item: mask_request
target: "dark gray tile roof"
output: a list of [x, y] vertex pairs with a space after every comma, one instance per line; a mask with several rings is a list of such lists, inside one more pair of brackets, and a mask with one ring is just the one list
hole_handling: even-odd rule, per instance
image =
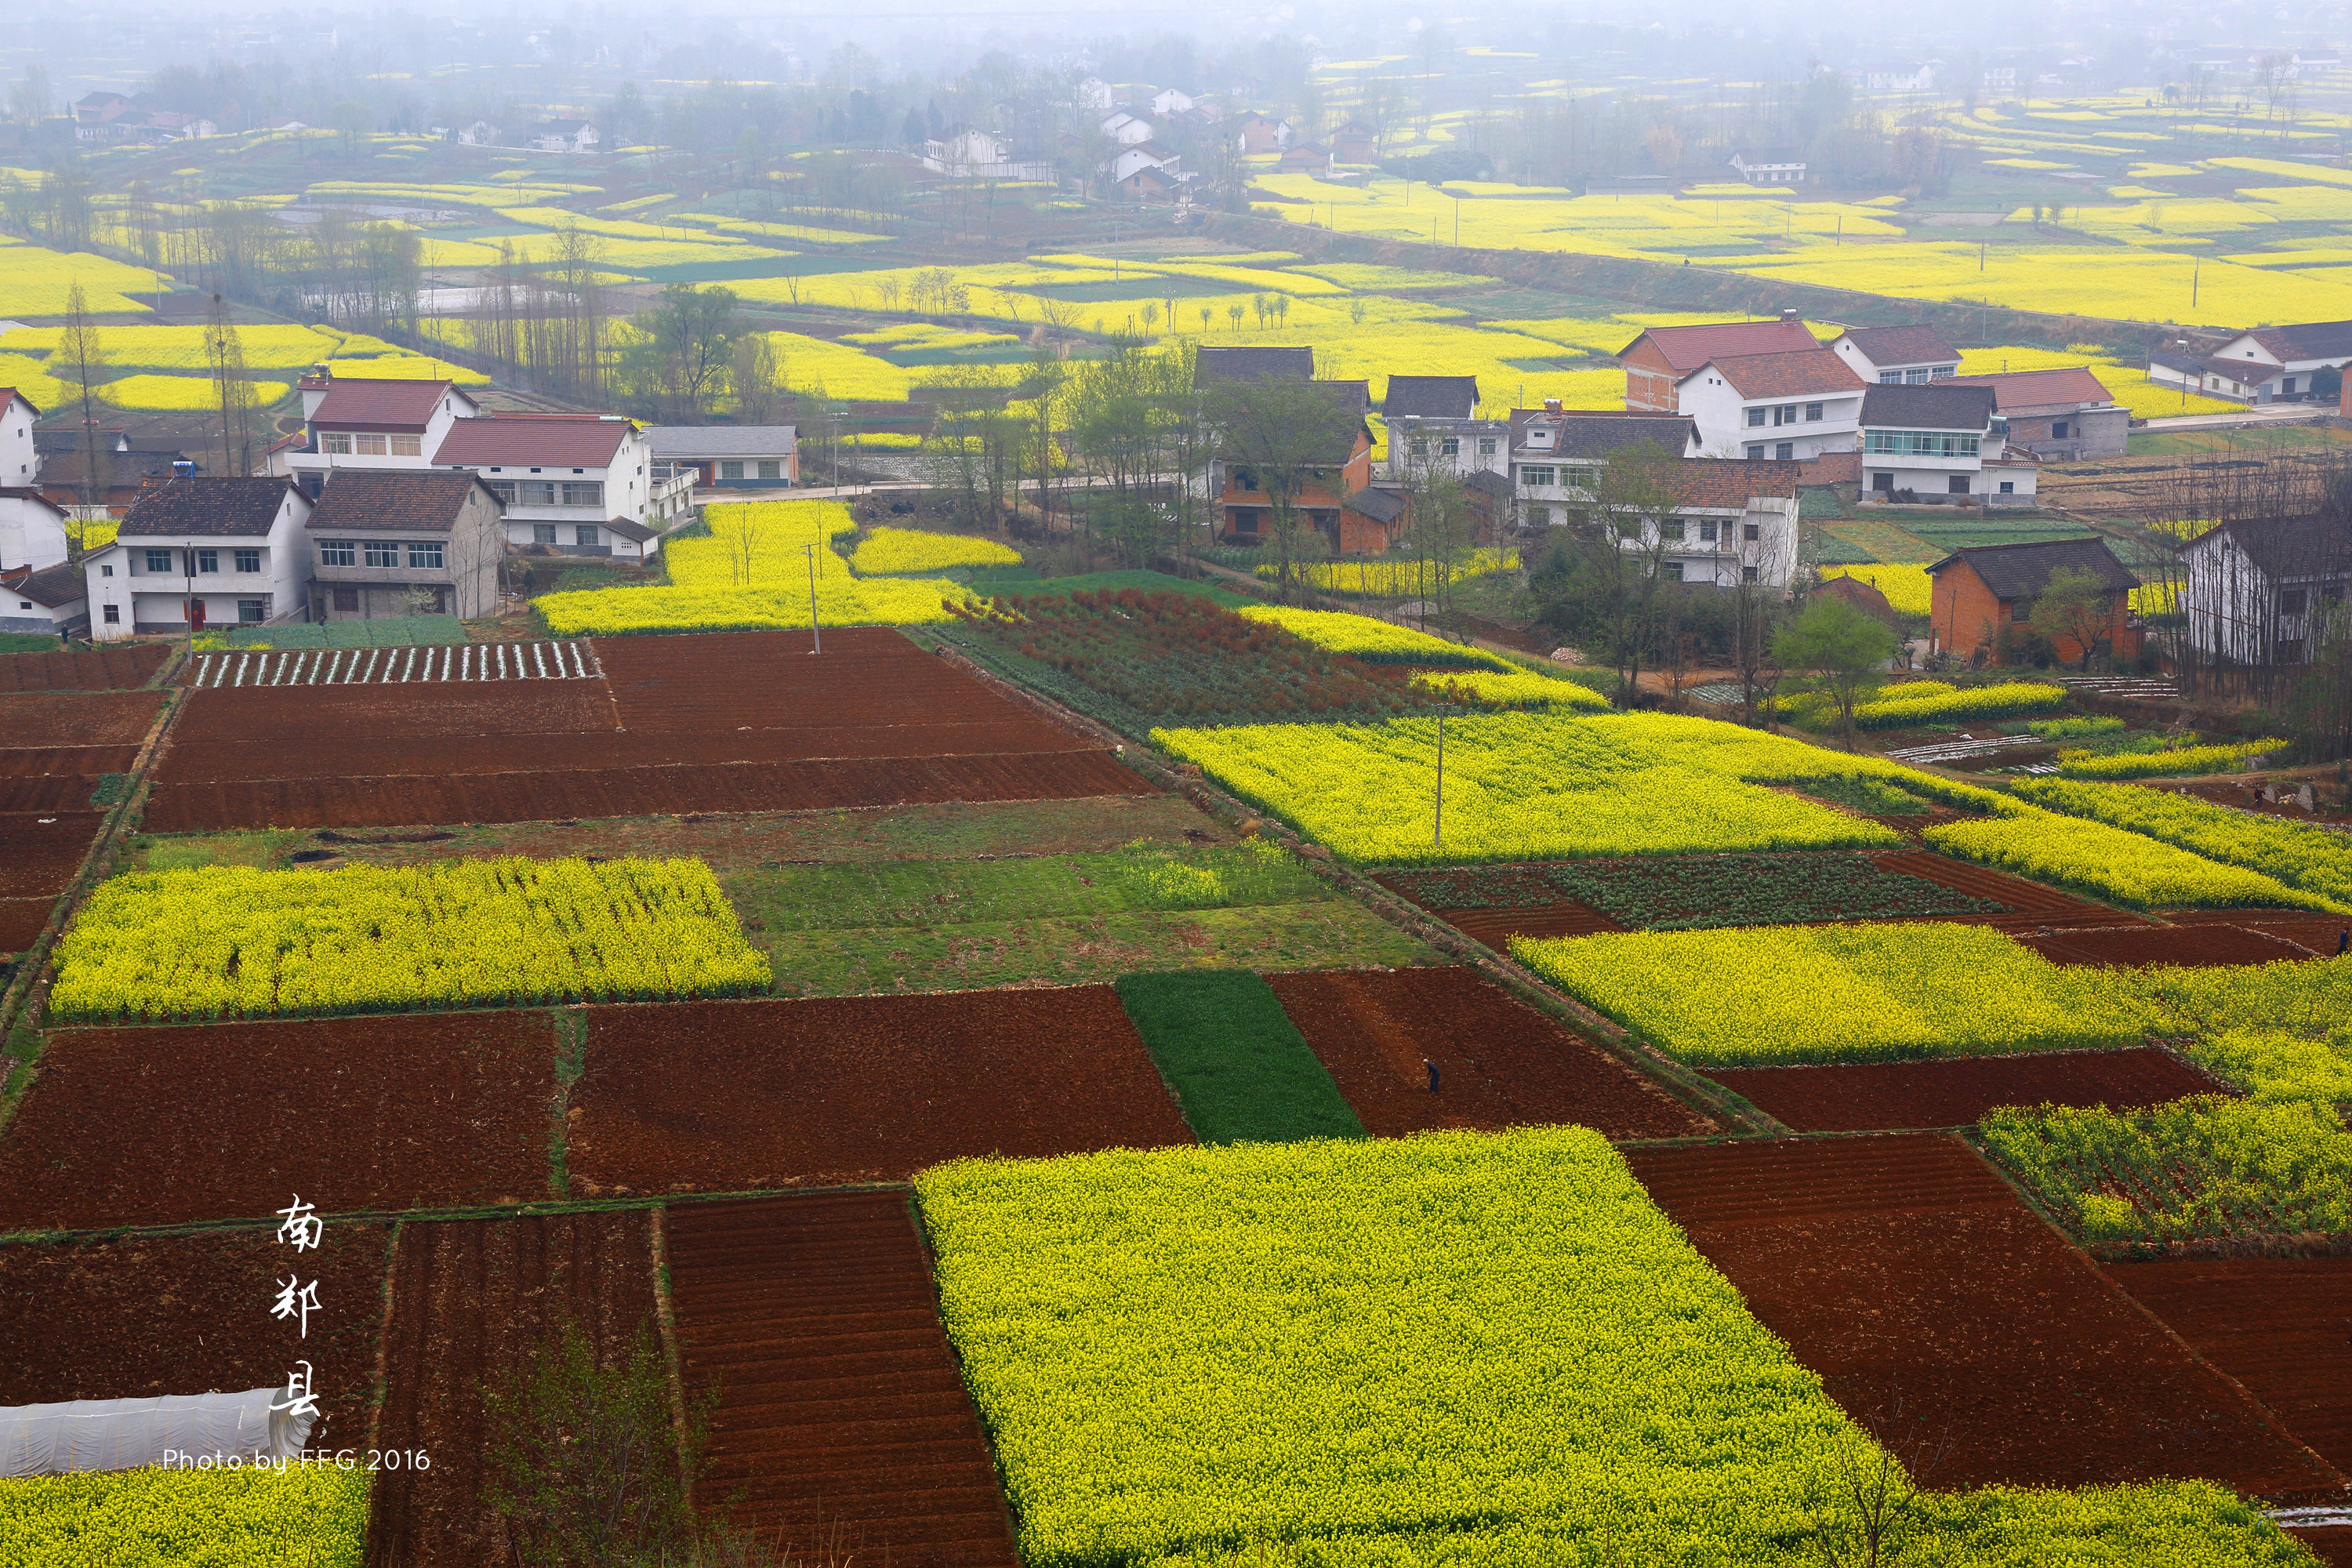
[[[1601, 458], [1615, 451], [1653, 442], [1671, 456], [1680, 457], [1689, 452], [1696, 421], [1687, 416], [1657, 416], [1579, 415], [1573, 412], [1557, 416], [1555, 445], [1548, 451], [1532, 451], [1523, 455], [1532, 458], [1552, 457], [1563, 459]], [[1525, 425], [1548, 417], [1539, 410], [1517, 410], [1511, 416], [1514, 452], [1523, 444]]]
[[2352, 358], [2352, 321], [2292, 324], [2254, 331], [2252, 337], [2281, 360], [2336, 359]]
[[1349, 494], [1343, 504], [1349, 510], [1384, 524], [1394, 521], [1407, 510], [1402, 499], [1387, 491], [1369, 487]]
[[1383, 412], [1391, 419], [1402, 416], [1460, 419], [1473, 416], [1477, 400], [1477, 384], [1475, 376], [1430, 376], [1392, 374], [1389, 379]]
[[2315, 515], [2290, 518], [2250, 520], [2222, 523], [2196, 537], [2188, 547], [2192, 549], [2221, 535], [2232, 539], [2259, 569], [2274, 576], [2335, 576], [2352, 569], [2352, 523], [2340, 518]]
[[1218, 381], [1255, 382], [1268, 379], [1313, 380], [1314, 358], [1312, 347], [1202, 347], [1196, 351], [1195, 388]]
[[471, 495], [478, 489], [494, 506], [497, 498], [475, 474], [421, 470], [347, 468], [336, 470], [326, 484], [307, 526], [311, 531], [451, 531]]
[[2117, 560], [2104, 540], [2095, 538], [1992, 546], [1963, 547], [1927, 568], [1932, 576], [1964, 560], [2000, 601], [2036, 597], [2045, 591], [2053, 574], [2061, 570], [2087, 571], [2111, 590], [2126, 590], [2138, 585], [2140, 581]]
[[1958, 362], [1961, 354], [1933, 326], [1913, 324], [1898, 326], [1850, 328], [1843, 333], [1875, 366], [1913, 365]]
[[84, 569], [78, 563], [66, 563], [53, 565], [33, 573], [9, 584], [7, 590], [47, 608], [58, 608], [84, 599], [88, 595]]
[[142, 495], [131, 505], [119, 528], [120, 537], [184, 535], [267, 537], [292, 483], [283, 478], [195, 478], [173, 479]]
[[1866, 428], [1982, 432], [1989, 429], [1995, 407], [1995, 391], [1984, 386], [1955, 386], [1932, 383], [1918, 384], [1881, 384], [1869, 386], [1864, 397], [1861, 423]]
[[793, 451], [796, 439], [796, 426], [791, 425], [752, 426], [646, 426], [642, 431], [656, 458], [719, 457], [774, 457]]

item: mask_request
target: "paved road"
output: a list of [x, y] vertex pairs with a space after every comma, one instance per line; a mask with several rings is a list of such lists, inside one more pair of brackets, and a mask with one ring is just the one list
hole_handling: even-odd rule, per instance
[[2303, 405], [2252, 406], [2228, 414], [2150, 418], [2143, 428], [2151, 432], [2215, 429], [2318, 422], [2334, 415], [2335, 410], [2327, 405]]

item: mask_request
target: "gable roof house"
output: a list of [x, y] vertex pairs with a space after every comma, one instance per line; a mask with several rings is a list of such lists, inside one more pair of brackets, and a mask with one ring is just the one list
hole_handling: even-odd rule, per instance
[[654, 478], [659, 482], [680, 471], [688, 472], [690, 486], [787, 488], [799, 482], [796, 426], [647, 426], [642, 430], [656, 462]]
[[1784, 310], [1776, 320], [1646, 329], [1615, 355], [1626, 373], [1625, 408], [1666, 413], [1680, 412], [1677, 388], [1712, 359], [1724, 356], [1802, 352], [1820, 346], [1795, 310]]
[[600, 144], [600, 134], [593, 123], [581, 120], [551, 120], [535, 125], [530, 133], [530, 145], [538, 150], [572, 153], [586, 153], [597, 151]]
[[2225, 522], [2204, 531], [2183, 547], [2180, 602], [2193, 647], [2213, 660], [2247, 667], [2304, 664], [2312, 658], [2323, 616], [2352, 600], [2352, 526], [2340, 517], [2307, 516]]
[[[1930, 650], [1955, 654], [1979, 662], [1992, 653], [2003, 627], [2026, 624], [2054, 574], [2062, 570], [2088, 573], [2100, 582], [2104, 594], [2103, 629], [2094, 641], [2122, 659], [2138, 657], [2143, 633], [2130, 620], [2128, 597], [2140, 580], [2122, 565], [2102, 538], [1959, 548], [1926, 568], [1931, 580]], [[2083, 658], [2085, 650], [2073, 637], [2057, 639], [2058, 657], [2068, 661]]]
[[1388, 437], [1384, 472], [1392, 479], [1440, 469], [1462, 478], [1486, 471], [1507, 476], [1509, 466], [1509, 426], [1506, 420], [1477, 418], [1478, 386], [1475, 376], [1390, 375], [1382, 405]]
[[2063, 368], [1951, 377], [1948, 385], [1990, 387], [1995, 395], [1996, 431], [2010, 445], [2048, 460], [2126, 455], [2130, 416], [2087, 367]]
[[1678, 411], [1696, 420], [1703, 456], [1801, 461], [1854, 449], [1865, 384], [1839, 356], [1822, 347], [1808, 350], [1714, 358], [1685, 379], [1679, 390]]
[[1866, 389], [1861, 418], [1861, 471], [1866, 499], [2015, 507], [2032, 503], [2038, 468], [2031, 454], [2013, 450], [1997, 431], [1993, 389], [1947, 382], [1924, 384], [1879, 384]]
[[1752, 152], [1736, 152], [1729, 163], [1744, 182], [1751, 185], [1787, 185], [1802, 184], [1806, 175], [1807, 164], [1801, 152], [1788, 148], [1776, 148]]
[[1916, 384], [1957, 375], [1962, 355], [1935, 328], [1922, 324], [1902, 326], [1846, 329], [1827, 346], [1839, 354], [1865, 380], [1882, 384]]
[[0, 570], [0, 632], [37, 634], [86, 633], [89, 619], [84, 574], [79, 565], [62, 562], [44, 567], [15, 566]]
[[331, 473], [349, 468], [422, 468], [456, 423], [478, 417], [482, 409], [475, 398], [451, 381], [335, 378], [329, 374], [312, 374], [298, 384], [304, 406], [305, 439], [298, 445], [271, 450], [270, 472], [293, 477], [314, 500]]
[[1335, 161], [1333, 152], [1320, 144], [1309, 142], [1293, 144], [1280, 154], [1276, 163], [1277, 173], [1303, 173], [1319, 176], [1329, 173]]
[[2192, 355], [2168, 352], [2150, 354], [2149, 379], [2210, 395], [2253, 404], [2305, 400], [2311, 394], [2311, 374], [2324, 368], [2352, 366], [2352, 321], [2267, 327], [2240, 333], [2209, 354]]
[[41, 569], [65, 562], [68, 557], [68, 526], [70, 516], [64, 508], [31, 487], [0, 486], [0, 570]]
[[500, 500], [476, 474], [429, 470], [345, 469], [328, 481], [305, 526], [314, 552], [309, 616], [319, 622], [377, 619], [424, 614], [481, 617], [496, 611], [499, 566], [505, 554]]
[[644, 560], [659, 552], [659, 532], [644, 521], [654, 513], [653, 455], [635, 423], [616, 415], [495, 413], [453, 422], [429, 458], [434, 468], [477, 472], [502, 501], [507, 542], [519, 547], [541, 547], [554, 553]]
[[1371, 129], [1351, 120], [1332, 133], [1330, 143], [1334, 162], [1344, 164], [1369, 164], [1376, 162], [1379, 155], [1378, 137]]
[[1288, 121], [1273, 118], [1255, 110], [1244, 110], [1234, 115], [1227, 122], [1227, 133], [1236, 151], [1243, 155], [1278, 153], [1289, 146], [1294, 131]]
[[0, 386], [0, 486], [24, 488], [35, 485], [38, 477], [42, 459], [34, 436], [34, 426], [41, 416], [41, 410], [13, 386]]
[[1196, 351], [1194, 387], [1197, 391], [1214, 382], [1255, 382], [1269, 379], [1314, 380], [1314, 353], [1311, 347], [1202, 346]]
[[[1292, 501], [1293, 511], [1324, 534], [1329, 546], [1339, 554], [1375, 552], [1387, 548], [1405, 522], [1401, 506], [1392, 512], [1381, 502], [1358, 497], [1370, 487], [1371, 434], [1360, 412], [1361, 384], [1317, 384], [1342, 412], [1354, 416], [1338, 429], [1330, 450], [1310, 455], [1297, 478]], [[1248, 462], [1227, 458], [1220, 462], [1210, 488], [1214, 494], [1220, 543], [1255, 544], [1271, 536], [1274, 521], [1273, 500]]]
[[80, 562], [95, 637], [103, 640], [140, 634], [180, 635], [212, 625], [262, 625], [299, 620], [306, 609], [310, 553], [302, 529], [313, 508], [310, 498], [287, 478], [175, 478], [142, 494], [126, 511], [115, 542], [92, 552]]
[[[1799, 463], [1706, 458], [1680, 456], [1674, 443], [1691, 433], [1688, 420], [1670, 418], [1583, 419], [1569, 415], [1516, 424], [1515, 456], [1539, 459], [1514, 462], [1523, 507], [1531, 525], [1584, 526], [1604, 507], [1605, 471], [1617, 455], [1648, 444], [1667, 454], [1656, 475], [1673, 504], [1664, 516], [1641, 518], [1639, 528], [1617, 533], [1621, 547], [1631, 553], [1659, 550], [1661, 572], [1671, 581], [1722, 587], [1751, 583], [1785, 593], [1793, 582], [1797, 562]], [[1549, 434], [1550, 450], [1534, 442]]]

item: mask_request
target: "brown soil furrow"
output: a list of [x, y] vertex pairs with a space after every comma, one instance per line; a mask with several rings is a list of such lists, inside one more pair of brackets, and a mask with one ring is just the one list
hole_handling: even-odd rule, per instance
[[2246, 964], [2305, 959], [2313, 956], [2307, 946], [2258, 931], [2229, 924], [2201, 924], [2186, 926], [2136, 926], [2017, 934], [2016, 940], [2061, 966], [2139, 966], [2159, 963], [2195, 966]]
[[2014, 912], [2005, 921], [1996, 916], [1984, 922], [2009, 924], [2031, 916], [2029, 923], [2038, 925], [2090, 921], [2098, 924], [2118, 926], [2151, 923], [2141, 917], [2112, 910], [2003, 872], [1928, 851], [1897, 851], [1873, 856], [1882, 868], [1920, 878], [1963, 893], [1997, 901]]
[[[829, 1540], [901, 1568], [1016, 1568], [1017, 1562], [994, 1464], [936, 1311], [929, 1267], [902, 1192], [812, 1194], [766, 1201], [680, 1205], [667, 1218], [667, 1245], [681, 1351], [690, 1387], [716, 1378], [720, 1391], [707, 1491], [736, 1498], [734, 1519], [768, 1539], [806, 1551]], [[753, 1377], [738, 1357], [739, 1342], [800, 1320], [807, 1290], [850, 1282], [887, 1290], [902, 1310], [932, 1312], [929, 1331], [898, 1349], [898, 1373], [860, 1396], [843, 1397], [833, 1383], [796, 1386], [789, 1365], [761, 1364]], [[930, 1428], [919, 1442], [900, 1441], [895, 1465], [853, 1422], [875, 1416], [906, 1425], [916, 1415], [928, 1415]]]
[[100, 745], [26, 748], [0, 751], [0, 778], [21, 779], [52, 776], [78, 777], [93, 781], [103, 773], [127, 773], [135, 763], [140, 748], [134, 744], [105, 744]]
[[265, 1215], [296, 1191], [324, 1214], [525, 1201], [546, 1194], [555, 1041], [549, 1014], [507, 1011], [66, 1031], [53, 1036], [0, 1146], [0, 1230], [172, 1224]]
[[167, 644], [0, 655], [0, 692], [124, 690], [143, 686], [171, 658], [175, 649]]
[[579, 1191], [691, 1192], [902, 1179], [934, 1163], [966, 1155], [1044, 1156], [1102, 1149], [1191, 1143], [1193, 1140], [1111, 987], [1102, 986], [590, 1009], [585, 1073], [570, 1093], [569, 1168]]
[[2049, 1104], [2140, 1108], [2191, 1095], [2220, 1092], [2220, 1085], [2161, 1050], [2141, 1048], [1921, 1061], [1714, 1070], [1706, 1075], [1798, 1132], [1924, 1130], [1973, 1124], [1994, 1106]]
[[118, 690], [91, 692], [33, 692], [0, 693], [0, 736], [11, 748], [42, 748], [140, 745], [167, 699], [163, 691]]
[[1856, 1417], [1888, 1422], [1891, 1445], [1908, 1461], [1942, 1448], [1945, 1457], [1928, 1479], [1940, 1488], [2003, 1484], [2072, 1487], [2180, 1476], [2208, 1477], [2255, 1496], [2290, 1496], [2342, 1485], [2341, 1479], [2149, 1320], [2017, 1199], [1974, 1152], [1948, 1135], [1900, 1135], [1629, 1150], [1628, 1162], [1667, 1214], [1744, 1294], [1749, 1306]]
[[504, 1526], [481, 1494], [491, 1471], [491, 1433], [481, 1389], [509, 1387], [570, 1321], [578, 1323], [601, 1365], [624, 1365], [641, 1331], [651, 1331], [656, 1304], [648, 1210], [404, 1224], [394, 1259], [386, 1340], [384, 1395], [375, 1434], [378, 1447], [428, 1453], [430, 1469], [379, 1471], [371, 1507], [366, 1560], [371, 1568], [489, 1568], [513, 1561]]
[[[1279, 1000], [1369, 1131], [1388, 1137], [1439, 1127], [1496, 1128], [1569, 1121], [1592, 1127], [1613, 1139], [1694, 1136], [1716, 1130], [1712, 1121], [1564, 1026], [1515, 999], [1469, 969], [1450, 967], [1382, 972], [1299, 973], [1267, 976]], [[1440, 1068], [1440, 1090], [1429, 1092], [1425, 1059]]]

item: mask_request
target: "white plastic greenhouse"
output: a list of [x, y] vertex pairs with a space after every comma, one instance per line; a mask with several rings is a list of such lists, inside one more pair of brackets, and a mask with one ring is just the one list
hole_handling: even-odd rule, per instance
[[282, 1395], [278, 1389], [266, 1388], [253, 1391], [105, 1401], [82, 1401], [0, 1408], [0, 1478], [23, 1478], [85, 1471], [121, 1470], [169, 1463], [181, 1467], [295, 1458], [306, 1444], [317, 1415], [269, 1409]]

